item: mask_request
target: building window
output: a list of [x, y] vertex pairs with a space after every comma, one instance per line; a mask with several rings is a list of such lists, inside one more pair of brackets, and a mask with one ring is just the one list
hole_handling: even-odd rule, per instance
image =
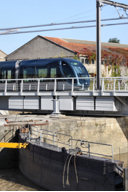
[[80, 56], [80, 61], [84, 64], [95, 64], [95, 60], [93, 59], [91, 59], [91, 63], [89, 63], [89, 61], [88, 56], [83, 57], [85, 56], [81, 57]]
[[93, 59], [91, 59], [91, 63], [89, 63], [89, 61], [88, 56], [83, 57], [85, 56], [81, 57], [80, 58], [81, 63], [86, 64], [95, 64], [95, 60]]
[[85, 62], [83, 61], [85, 61], [83, 57], [81, 60], [81, 61], [84, 65]]
[[89, 59], [85, 59], [85, 64], [89, 64]]
[[91, 61], [92, 65], [93, 64], [95, 63], [93, 58]]

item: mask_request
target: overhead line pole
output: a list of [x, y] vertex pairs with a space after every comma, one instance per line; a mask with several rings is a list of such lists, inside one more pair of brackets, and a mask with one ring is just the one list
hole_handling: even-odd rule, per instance
[[101, 7], [104, 3], [105, 4], [113, 6], [122, 8], [126, 10], [127, 8], [128, 10], [128, 5], [116, 2], [115, 2], [108, 0], [96, 0], [96, 43], [97, 47], [96, 45], [97, 52], [96, 50], [97, 56], [96, 60], [97, 66], [96, 73], [97, 73], [96, 77], [97, 83], [96, 81], [96, 86], [97, 90], [100, 90], [101, 88]]
[[101, 5], [100, 0], [97, 0], [96, 5], [96, 43], [97, 41], [96, 45], [97, 49], [96, 47], [96, 61], [97, 65], [96, 70], [96, 83], [97, 87], [96, 85], [97, 90], [100, 90], [101, 88], [101, 81], [100, 83], [101, 77]]

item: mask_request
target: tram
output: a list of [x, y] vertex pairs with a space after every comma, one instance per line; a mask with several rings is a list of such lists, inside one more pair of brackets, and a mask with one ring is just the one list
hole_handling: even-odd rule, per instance
[[48, 59], [38, 59], [34, 60], [8, 61], [0, 62], [0, 79], [26, 79], [36, 79], [38, 78], [43, 79], [47, 78], [50, 79], [57, 78], [61, 79], [62, 77], [64, 80], [64, 77], [69, 84], [71, 83], [71, 79], [74, 78], [74, 84], [77, 88], [77, 86], [82, 86], [82, 85], [86, 88], [88, 88], [90, 85], [90, 80], [88, 72], [85, 67], [82, 63], [76, 60], [67, 58], [52, 58]]

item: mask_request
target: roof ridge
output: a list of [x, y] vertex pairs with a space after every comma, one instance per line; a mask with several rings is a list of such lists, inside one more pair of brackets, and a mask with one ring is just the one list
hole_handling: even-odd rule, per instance
[[1, 52], [6, 55], [7, 55], [5, 52], [0, 49], [0, 53]]
[[[75, 43], [86, 44], [95, 45], [96, 43], [96, 41], [83, 40], [75, 39], [65, 38], [63, 39], [70, 43]], [[101, 42], [102, 45], [107, 46], [117, 47], [128, 48], [128, 44], [113, 43], [105, 42]]]

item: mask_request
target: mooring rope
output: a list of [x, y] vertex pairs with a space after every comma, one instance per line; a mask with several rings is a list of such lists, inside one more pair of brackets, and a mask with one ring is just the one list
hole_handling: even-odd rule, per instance
[[63, 177], [62, 178], [63, 188], [65, 188], [64, 179], [65, 174], [66, 166], [68, 159], [70, 156], [70, 154], [69, 154], [66, 159], [63, 170]]
[[67, 164], [67, 174], [66, 177], [67, 175], [66, 180], [66, 185], [70, 185], [69, 178], [69, 173], [70, 163], [73, 156], [74, 158], [74, 167], [76, 179], [77, 185], [78, 183], [78, 176], [76, 164], [76, 159], [77, 153], [72, 155], [69, 154], [66, 159], [64, 166], [63, 173], [62, 181], [63, 185], [63, 188], [65, 188], [65, 178], [64, 180], [65, 176], [66, 166]]

